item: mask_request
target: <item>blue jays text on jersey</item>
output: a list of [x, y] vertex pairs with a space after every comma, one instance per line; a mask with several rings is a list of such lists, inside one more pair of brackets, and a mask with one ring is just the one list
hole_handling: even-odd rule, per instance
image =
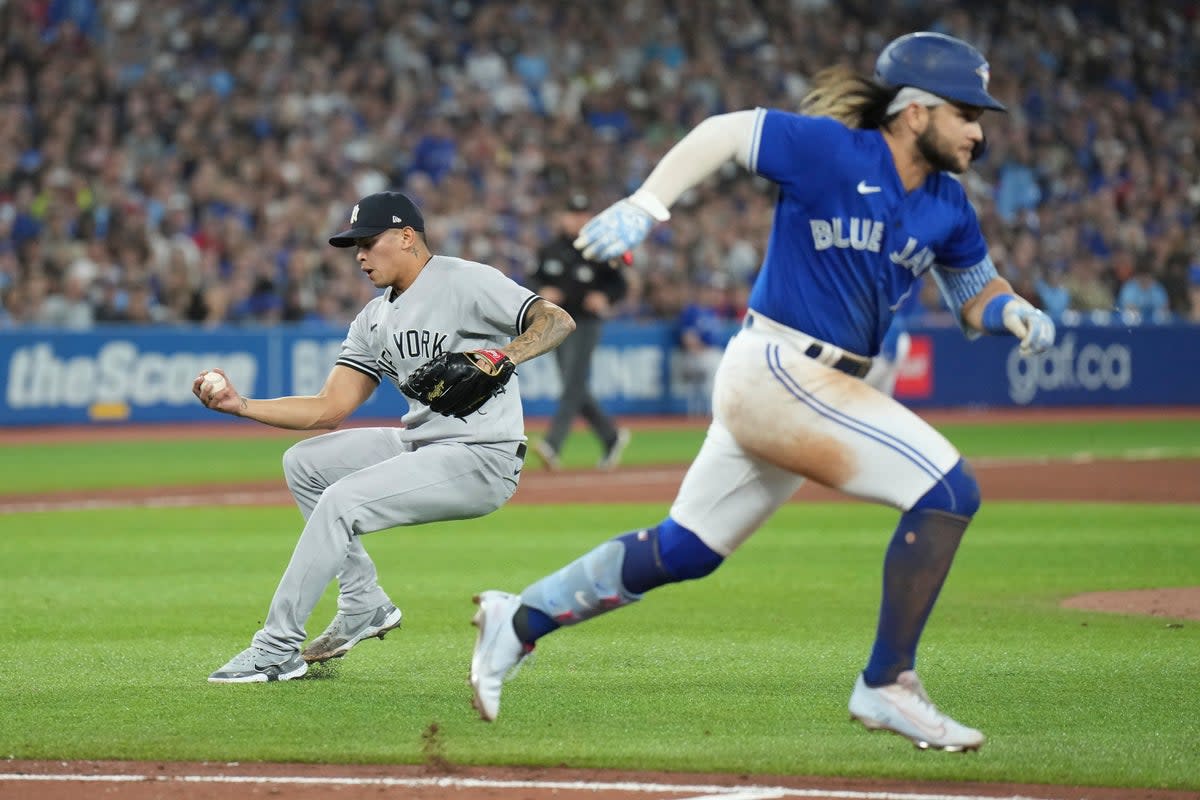
[[749, 307], [776, 321], [852, 352], [869, 356], [877, 353], [895, 310], [912, 289], [917, 278], [930, 269], [968, 269], [983, 260], [988, 252], [974, 211], [960, 183], [947, 173], [935, 173], [911, 193], [903, 187], [891, 152], [880, 130], [854, 130], [835, 120], [759, 108], [748, 167], [779, 185], [775, 216], [763, 264], [751, 293]]
[[[884, 222], [853, 217], [846, 221], [839, 219], [810, 221], [814, 248], [819, 251], [832, 247], [849, 248], [877, 253], [881, 251], [884, 232]], [[910, 236], [901, 253], [892, 252], [889, 256], [892, 262], [912, 271], [918, 277], [933, 265], [934, 257], [932, 250], [928, 246], [922, 247], [918, 252], [919, 242]], [[902, 298], [890, 306], [893, 311], [902, 303]]]

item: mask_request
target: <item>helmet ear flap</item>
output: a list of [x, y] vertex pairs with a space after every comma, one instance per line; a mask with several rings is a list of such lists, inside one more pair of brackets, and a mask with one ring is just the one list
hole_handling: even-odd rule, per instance
[[971, 160], [976, 161], [983, 157], [986, 153], [988, 148], [988, 142], [985, 134], [973, 147], [971, 154]]

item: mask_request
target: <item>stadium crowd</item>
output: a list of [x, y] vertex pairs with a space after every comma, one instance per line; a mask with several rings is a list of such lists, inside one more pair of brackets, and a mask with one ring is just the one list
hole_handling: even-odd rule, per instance
[[[386, 188], [404, 189], [426, 209], [433, 251], [487, 262], [524, 281], [569, 191], [583, 191], [601, 208], [635, 188], [667, 146], [708, 114], [757, 106], [796, 108], [815, 69], [843, 60], [869, 75], [881, 44], [911, 29], [943, 30], [980, 46], [991, 62], [991, 90], [1011, 111], [983, 118], [990, 150], [964, 178], [1000, 271], [1031, 301], [1058, 317], [1119, 309], [1149, 320], [1200, 317], [1200, 103], [1200, 4], [1193, 2], [958, 3], [935, 0], [626, 0], [620, 3], [564, 3], [557, 0], [418, 0], [330, 2], [287, 0], [9, 0], [0, 6], [0, 326], [43, 324], [81, 328], [103, 323], [343, 323], [375, 293], [349, 254], [326, 245], [357, 197]], [[672, 225], [659, 227], [636, 254], [622, 317], [672, 318], [698, 297], [737, 318], [766, 241], [774, 199], [768, 184], [731, 167], [675, 208]], [[941, 314], [936, 290], [927, 282], [917, 312]]]

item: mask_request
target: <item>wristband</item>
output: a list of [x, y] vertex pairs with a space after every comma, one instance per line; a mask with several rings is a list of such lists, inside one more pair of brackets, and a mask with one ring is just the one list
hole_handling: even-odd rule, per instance
[[634, 205], [647, 213], [658, 222], [667, 222], [670, 218], [670, 213], [666, 206], [651, 192], [644, 188], [640, 188], [627, 199]]
[[494, 365], [498, 364], [505, 360], [507, 356], [503, 351], [496, 349], [485, 348], [473, 351], [473, 353], [484, 357]]
[[1000, 294], [989, 300], [983, 311], [981, 323], [983, 330], [991, 334], [1000, 334], [1011, 333], [1004, 323], [1004, 310], [1009, 302], [1018, 299], [1012, 294]]

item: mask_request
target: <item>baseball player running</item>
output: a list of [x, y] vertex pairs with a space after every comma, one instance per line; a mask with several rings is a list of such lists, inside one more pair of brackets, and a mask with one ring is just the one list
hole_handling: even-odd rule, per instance
[[[309, 664], [342, 656], [363, 639], [382, 636], [401, 624], [401, 611], [378, 584], [376, 569], [362, 543], [362, 535], [396, 526], [481, 516], [500, 508], [516, 490], [525, 450], [522, 407], [513, 366], [552, 349], [574, 329], [570, 315], [484, 264], [432, 254], [425, 239], [422, 214], [405, 194], [387, 191], [362, 198], [350, 213], [350, 227], [328, 240], [333, 247], [354, 248], [360, 269], [381, 292], [354, 319], [323, 388], [317, 395], [259, 399], [244, 398], [230, 383], [197, 378], [192, 389], [207, 408], [288, 429], [335, 429], [361, 405], [384, 379], [435, 405], [411, 402], [402, 427], [348, 429], [307, 439], [290, 447], [283, 459], [286, 480], [306, 523], [269, 607], [266, 620], [248, 647], [208, 677], [214, 684], [287, 680], [304, 676]], [[308, 618], [332, 578], [339, 580], [338, 611], [328, 628], [302, 651]], [[413, 389], [410, 373], [427, 374], [437, 368], [437, 390]], [[443, 406], [439, 398], [464, 396], [462, 404]]]
[[921, 747], [957, 751], [980, 748], [984, 734], [949, 717], [933, 704], [914, 670], [918, 641], [981, 495], [971, 469], [942, 435], [890, 397], [862, 382], [893, 315], [920, 275], [929, 274], [954, 309], [967, 336], [1015, 334], [1023, 351], [1039, 354], [1053, 343], [1055, 327], [1047, 316], [1019, 298], [994, 268], [973, 210], [954, 174], [964, 173], [984, 142], [980, 119], [985, 109], [1005, 110], [987, 91], [988, 64], [975, 47], [947, 35], [921, 32], [894, 39], [878, 56], [873, 80], [838, 67], [819, 74], [800, 114], [763, 108], [718, 115], [701, 122], [667, 153], [636, 192], [599, 213], [583, 229], [576, 243], [589, 258], [611, 258], [638, 245], [655, 222], [667, 221], [672, 202], [730, 159], [780, 186], [770, 239], [742, 330], [730, 341], [714, 382], [714, 419], [665, 521], [615, 537], [515, 595], [492, 590], [476, 596], [479, 631], [469, 672], [476, 706], [484, 720], [497, 718], [503, 678], [545, 634], [639, 600], [649, 589], [710, 574], [809, 479], [900, 511], [900, 519], [886, 551], [876, 641], [849, 699], [850, 714], [868, 728], [895, 731]]

